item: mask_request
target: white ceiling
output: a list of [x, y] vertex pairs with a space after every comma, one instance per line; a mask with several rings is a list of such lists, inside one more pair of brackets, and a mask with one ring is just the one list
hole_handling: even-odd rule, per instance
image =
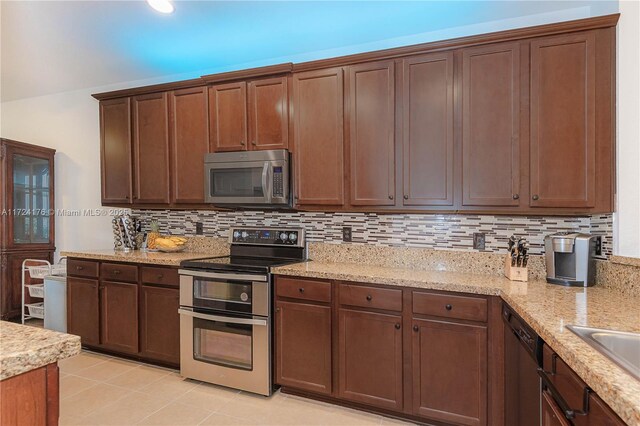
[[124, 82], [156, 82], [195, 77], [203, 74], [290, 61], [297, 62], [476, 33], [612, 13], [618, 10], [618, 0], [572, 1], [353, 1], [259, 1], [177, 1], [175, 14], [161, 15], [150, 9], [144, 1], [1, 1], [0, 25], [1, 69], [1, 100], [6, 101], [74, 90], [114, 85], [127, 86]]

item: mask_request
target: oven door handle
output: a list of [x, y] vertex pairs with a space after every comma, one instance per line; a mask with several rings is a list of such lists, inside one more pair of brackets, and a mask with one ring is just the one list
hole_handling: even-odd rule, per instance
[[217, 321], [230, 323], [235, 324], [256, 325], [263, 326], [267, 326], [267, 321], [260, 319], [238, 318], [234, 318], [223, 316], [205, 314], [194, 312], [190, 310], [184, 309], [178, 309], [178, 314], [188, 316], [205, 320]]
[[236, 274], [230, 273], [219, 273], [198, 271], [194, 271], [190, 270], [181, 269], [178, 271], [180, 275], [185, 275], [195, 277], [208, 278], [226, 280], [244, 281], [259, 282], [267, 282], [267, 276], [265, 275]]

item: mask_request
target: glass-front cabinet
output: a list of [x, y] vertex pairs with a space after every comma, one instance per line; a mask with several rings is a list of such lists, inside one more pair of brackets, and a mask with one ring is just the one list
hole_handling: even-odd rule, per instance
[[0, 319], [11, 319], [19, 316], [21, 311], [21, 276], [22, 262], [26, 259], [32, 259], [52, 261], [55, 248], [54, 229], [54, 158], [55, 150], [0, 138]]
[[3, 248], [22, 249], [54, 247], [53, 234], [54, 230], [53, 211], [54, 156], [55, 150], [3, 139], [2, 143], [3, 183], [2, 212], [4, 225], [3, 229]]
[[50, 217], [51, 165], [48, 159], [19, 154], [15, 154], [12, 159], [13, 181], [13, 245], [28, 244], [48, 244], [50, 239]]

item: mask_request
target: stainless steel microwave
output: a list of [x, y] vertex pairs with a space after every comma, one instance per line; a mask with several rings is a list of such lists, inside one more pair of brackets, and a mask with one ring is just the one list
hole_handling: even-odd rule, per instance
[[224, 206], [285, 208], [291, 206], [290, 181], [290, 153], [286, 150], [268, 150], [264, 151], [251, 151], [214, 153], [205, 155], [205, 202], [220, 206]]

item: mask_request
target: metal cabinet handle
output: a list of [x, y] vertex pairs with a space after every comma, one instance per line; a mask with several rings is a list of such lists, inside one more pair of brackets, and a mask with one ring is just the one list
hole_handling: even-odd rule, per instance
[[404, 195], [403, 197], [406, 201], [407, 199], [408, 201], [409, 197], [408, 195]]
[[372, 300], [372, 296], [371, 295], [367, 295], [366, 298], [367, 301], [371, 301]]
[[418, 325], [414, 325], [413, 327], [413, 331], [416, 332], [420, 331], [419, 330], [419, 329]]
[[79, 271], [83, 270], [85, 268], [82, 266], [78, 266], [75, 268]]
[[394, 196], [393, 195], [389, 195], [388, 198], [391, 200], [393, 200]]
[[399, 330], [401, 328], [401, 324], [400, 323], [396, 323], [395, 325], [395, 329]]
[[243, 146], [245, 145], [245, 141], [243, 140], [239, 143]]
[[535, 201], [537, 201], [539, 198], [539, 196], [537, 195], [533, 195], [532, 199]]
[[258, 144], [254, 141], [253, 141], [250, 143], [254, 146], [255, 146]]
[[122, 272], [118, 270], [117, 270], [113, 270], [113, 274], [116, 275], [118, 275]]
[[515, 194], [511, 197], [515, 200], [518, 200], [519, 198], [519, 194]]
[[445, 309], [449, 311], [452, 310], [452, 306], [451, 304], [447, 304], [446, 306], [445, 304]]
[[575, 418], [577, 415], [582, 416], [587, 415], [589, 411], [589, 394], [593, 391], [588, 387], [584, 387], [583, 400], [583, 405], [582, 410], [573, 410], [562, 396], [552, 382], [547, 372], [542, 368], [538, 368], [538, 375], [542, 380], [543, 384], [549, 391], [563, 412], [566, 418], [570, 420]]
[[304, 288], [300, 288], [298, 289], [300, 293], [304, 293]]
[[162, 274], [160, 274], [156, 277], [159, 279], [163, 279], [164, 275]]

